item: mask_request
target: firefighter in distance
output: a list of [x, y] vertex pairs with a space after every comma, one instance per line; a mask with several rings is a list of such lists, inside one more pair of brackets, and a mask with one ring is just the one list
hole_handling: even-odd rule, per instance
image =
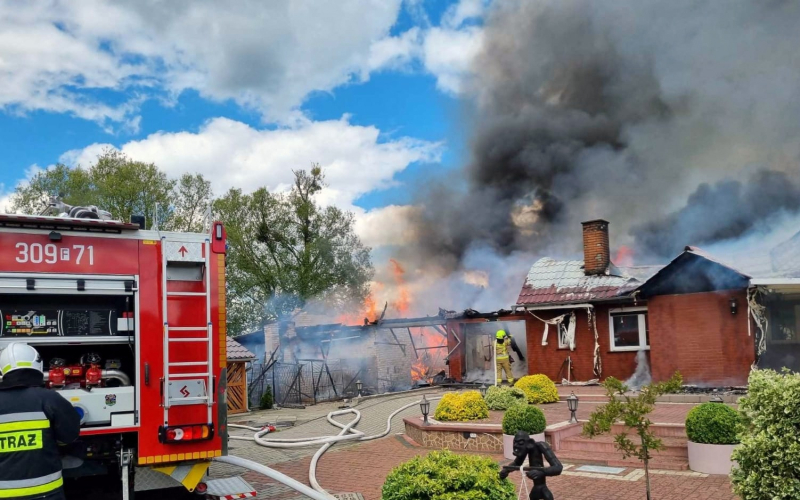
[[510, 353], [508, 352], [512, 349], [511, 339], [504, 330], [498, 330], [496, 334], [495, 359], [496, 359], [496, 373], [497, 385], [500, 385], [503, 381], [503, 372], [509, 384], [514, 385], [514, 377], [512, 373]]
[[62, 465], [57, 444], [69, 444], [78, 438], [80, 430], [80, 420], [78, 414], [69, 402], [56, 392], [43, 388], [43, 362], [38, 352], [28, 344], [14, 342], [9, 344], [0, 354], [0, 371], [3, 377], [0, 386], [0, 498], [7, 499], [42, 500], [65, 500], [62, 475]]

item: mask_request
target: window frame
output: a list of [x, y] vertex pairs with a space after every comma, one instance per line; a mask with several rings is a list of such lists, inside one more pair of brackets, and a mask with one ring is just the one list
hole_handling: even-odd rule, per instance
[[[557, 325], [557, 331], [558, 349], [570, 349], [569, 343], [562, 343], [563, 338], [562, 333], [562, 328], [565, 328], [564, 325], [565, 322], [571, 321], [573, 312], [566, 315], [565, 320], [561, 323]], [[577, 315], [576, 317], [576, 323], [577, 321]]]
[[[642, 350], [650, 350], [650, 346], [647, 342], [647, 313], [648, 309], [645, 305], [644, 307], [628, 307], [609, 309], [608, 316], [609, 338], [610, 352], [636, 352]], [[627, 315], [637, 315], [639, 326], [639, 346], [619, 347], [615, 346], [614, 325], [613, 316], [622, 314]]]
[[771, 344], [781, 344], [785, 345], [790, 344], [800, 344], [800, 329], [797, 328], [797, 324], [799, 323], [798, 318], [800, 315], [800, 301], [793, 300], [788, 301], [794, 311], [796, 325], [793, 339], [786, 339], [774, 338], [775, 330], [778, 326], [777, 322], [774, 316], [778, 312], [773, 312], [769, 317], [770, 322], [768, 332], [768, 342]]

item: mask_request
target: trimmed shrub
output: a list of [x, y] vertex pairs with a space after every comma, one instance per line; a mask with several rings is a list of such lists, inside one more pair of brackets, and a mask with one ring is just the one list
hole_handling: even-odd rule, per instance
[[719, 403], [706, 403], [695, 407], [689, 412], [686, 418], [686, 432], [689, 440], [695, 443], [710, 444], [739, 444], [737, 433], [740, 421], [740, 417], [737, 411], [727, 405]]
[[268, 386], [265, 391], [261, 398], [260, 403], [260, 409], [272, 409], [274, 404], [272, 392], [272, 388]]
[[515, 387], [521, 389], [525, 394], [529, 403], [533, 404], [552, 403], [560, 401], [557, 389], [554, 382], [548, 377], [542, 374], [524, 376], [516, 382]]
[[437, 406], [434, 416], [435, 420], [446, 421], [463, 421], [483, 419], [488, 417], [489, 413], [489, 409], [486, 403], [478, 391], [469, 391], [461, 393], [446, 393], [442, 398]]
[[524, 392], [520, 389], [513, 387], [490, 386], [487, 391], [485, 398], [487, 404], [490, 410], [506, 410], [513, 406], [520, 405], [527, 405], [527, 398]]
[[534, 406], [522, 405], [517, 405], [508, 409], [504, 415], [502, 423], [503, 434], [513, 435], [520, 431], [526, 432], [529, 434], [538, 434], [544, 432], [546, 425], [546, 420], [542, 411], [538, 408]]
[[513, 500], [517, 498], [514, 485], [507, 479], [503, 480], [499, 479], [499, 465], [491, 459], [473, 455], [457, 455], [449, 451], [434, 451], [423, 457], [417, 457], [396, 467], [387, 477], [382, 489], [382, 500]]
[[779, 372], [758, 369], [751, 372], [749, 379], [748, 396], [739, 400], [739, 408], [745, 419], [746, 425], [741, 437], [741, 445], [734, 450], [731, 458], [739, 464], [732, 469], [731, 478], [735, 492], [743, 499], [793, 500], [800, 498], [800, 442], [797, 437], [800, 426], [800, 374], [787, 371]]

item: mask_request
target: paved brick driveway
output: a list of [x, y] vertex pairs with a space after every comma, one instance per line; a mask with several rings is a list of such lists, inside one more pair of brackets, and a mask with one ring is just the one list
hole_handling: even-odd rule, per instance
[[[413, 447], [398, 436], [391, 436], [380, 440], [338, 451], [329, 451], [321, 460], [318, 467], [317, 478], [321, 485], [332, 493], [345, 492], [361, 492], [366, 500], [380, 500], [381, 487], [385, 478], [394, 466], [417, 455], [426, 453], [430, 450]], [[567, 469], [564, 475], [548, 481], [557, 500], [641, 500], [644, 496], [645, 483], [643, 477], [633, 481], [621, 480], [628, 470], [615, 479], [576, 476], [574, 471]], [[727, 476], [694, 477], [688, 473], [656, 473], [651, 476], [653, 496], [659, 500], [733, 500], [737, 498], [731, 491], [730, 484]], [[262, 476], [247, 473], [244, 477], [261, 491], [259, 497], [277, 500], [292, 500], [305, 498], [294, 493], [278, 493], [284, 489], [267, 482]], [[309, 457], [300, 460], [272, 465], [276, 469], [307, 484]], [[518, 474], [514, 474], [517, 486], [519, 481]], [[503, 457], [493, 456], [499, 463]]]
[[[415, 447], [398, 435], [403, 432], [402, 417], [419, 415], [419, 408], [412, 407], [402, 413], [393, 421], [392, 432], [388, 437], [367, 443], [337, 445], [324, 455], [318, 466], [317, 477], [322, 486], [334, 493], [349, 492], [361, 492], [366, 500], [379, 500], [382, 484], [393, 467], [417, 455], [427, 454], [430, 450]], [[644, 498], [644, 480], [636, 469], [628, 469], [618, 476], [585, 476], [571, 467], [561, 476], [548, 481], [558, 500], [639, 500]], [[652, 475], [653, 497], [660, 500], [734, 500], [727, 476], [698, 477], [689, 473], [657, 472]], [[317, 448], [306, 448], [291, 450], [273, 450], [257, 446], [253, 443], [238, 441], [232, 443], [232, 454], [248, 458], [267, 465], [307, 484], [310, 459]], [[421, 393], [400, 395], [364, 401], [358, 408], [363, 416], [358, 428], [369, 435], [379, 432], [386, 427], [386, 418], [391, 412], [407, 403], [418, 400]], [[298, 426], [280, 433], [281, 438], [316, 436], [336, 434], [337, 430], [325, 421], [324, 415], [336, 408], [320, 406], [301, 411], [281, 410], [282, 414], [297, 414]], [[259, 499], [282, 500], [307, 500], [283, 485], [276, 484], [257, 474], [218, 464], [212, 467], [212, 475], [219, 476], [242, 473], [259, 492]], [[659, 403], [651, 417], [654, 422], [682, 423], [691, 405]], [[565, 402], [543, 406], [549, 423], [565, 420], [569, 415]], [[579, 417], [585, 418], [597, 404], [586, 401], [581, 403]], [[244, 418], [256, 422], [275, 415], [271, 413], [250, 415]], [[246, 431], [231, 432], [246, 436]], [[492, 456], [499, 463], [503, 457]]]

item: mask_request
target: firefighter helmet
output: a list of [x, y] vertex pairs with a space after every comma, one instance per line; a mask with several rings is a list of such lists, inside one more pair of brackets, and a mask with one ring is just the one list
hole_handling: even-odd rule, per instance
[[503, 330], [498, 330], [496, 334], [496, 338], [499, 339], [504, 339], [506, 336], [506, 332]]
[[16, 342], [11, 342], [0, 354], [0, 372], [4, 376], [13, 371], [21, 369], [33, 369], [43, 373], [43, 361], [36, 349], [24, 343]]

